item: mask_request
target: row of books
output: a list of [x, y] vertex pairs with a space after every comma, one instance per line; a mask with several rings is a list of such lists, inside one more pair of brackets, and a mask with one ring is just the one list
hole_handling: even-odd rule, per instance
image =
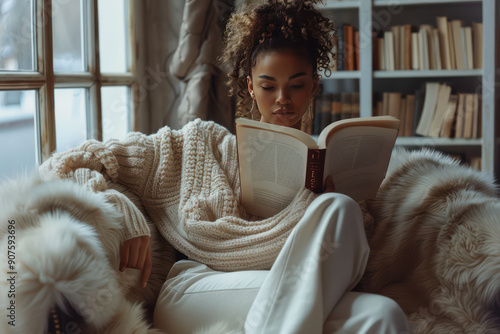
[[309, 134], [317, 135], [328, 125], [338, 120], [360, 116], [359, 93], [357, 92], [353, 92], [351, 93], [345, 93], [323, 94], [319, 95], [315, 98], [312, 121], [304, 124], [302, 130]]
[[339, 24], [337, 27], [337, 43], [334, 47], [333, 51], [336, 55], [336, 59], [334, 59], [331, 69], [333, 71], [356, 71], [360, 69], [359, 56], [359, 31], [357, 27], [349, 24]]
[[437, 28], [427, 24], [423, 24], [418, 27], [418, 31], [409, 24], [392, 26], [386, 31], [375, 37], [373, 42], [374, 62], [374, 70], [449, 70], [456, 69], [461, 70], [478, 69], [483, 67], [482, 61], [483, 57], [483, 24], [475, 22], [470, 26], [464, 26], [463, 20], [448, 20], [446, 16], [436, 17]]
[[481, 138], [481, 117], [480, 94], [474, 93], [457, 93], [453, 94], [450, 85], [431, 82], [427, 82], [424, 90], [418, 90], [413, 94], [405, 94], [394, 92], [383, 92], [382, 101], [377, 102], [374, 113], [380, 115], [390, 115], [401, 119], [399, 136], [418, 136], [457, 138]]

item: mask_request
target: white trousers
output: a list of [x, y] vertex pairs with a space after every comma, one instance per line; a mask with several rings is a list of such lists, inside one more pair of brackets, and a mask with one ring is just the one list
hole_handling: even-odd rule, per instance
[[290, 235], [270, 271], [260, 270], [229, 272], [215, 271], [200, 263], [185, 260], [177, 262], [170, 271], [160, 293], [155, 309], [154, 326], [175, 334], [191, 333], [198, 329], [220, 321], [226, 322], [233, 328], [244, 328], [246, 334], [279, 334], [360, 333], [407, 334], [412, 332], [406, 316], [395, 302], [383, 296], [349, 291], [357, 284], [365, 269], [369, 251], [359, 206], [349, 197], [336, 193], [328, 193], [320, 196], [309, 206], [304, 215]]

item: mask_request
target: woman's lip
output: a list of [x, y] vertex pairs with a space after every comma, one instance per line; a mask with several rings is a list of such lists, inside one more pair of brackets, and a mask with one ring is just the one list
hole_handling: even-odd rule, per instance
[[293, 111], [289, 111], [286, 109], [279, 109], [274, 112], [272, 113], [275, 114], [293, 114]]

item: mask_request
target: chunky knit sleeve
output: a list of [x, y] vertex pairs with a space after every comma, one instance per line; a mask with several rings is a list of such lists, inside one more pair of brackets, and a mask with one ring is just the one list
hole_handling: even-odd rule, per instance
[[154, 148], [152, 144], [152, 138], [138, 133], [130, 133], [124, 141], [112, 140], [104, 143], [93, 140], [87, 141], [78, 147], [64, 152], [55, 154], [40, 166], [40, 173], [43, 178], [53, 177], [69, 179], [94, 192], [103, 192], [107, 200], [112, 203], [122, 214], [126, 231], [126, 239], [149, 234], [149, 229], [143, 215], [127, 197], [115, 190], [107, 189], [106, 180], [110, 179], [126, 186], [140, 197], [144, 191], [145, 183], [152, 167], [152, 161], [154, 154]]

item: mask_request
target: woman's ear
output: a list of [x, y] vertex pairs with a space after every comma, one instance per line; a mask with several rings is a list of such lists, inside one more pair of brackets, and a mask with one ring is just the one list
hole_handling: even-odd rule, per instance
[[247, 79], [247, 85], [249, 93], [253, 100], [254, 97], [253, 86], [253, 84], [250, 76], [248, 74]]

